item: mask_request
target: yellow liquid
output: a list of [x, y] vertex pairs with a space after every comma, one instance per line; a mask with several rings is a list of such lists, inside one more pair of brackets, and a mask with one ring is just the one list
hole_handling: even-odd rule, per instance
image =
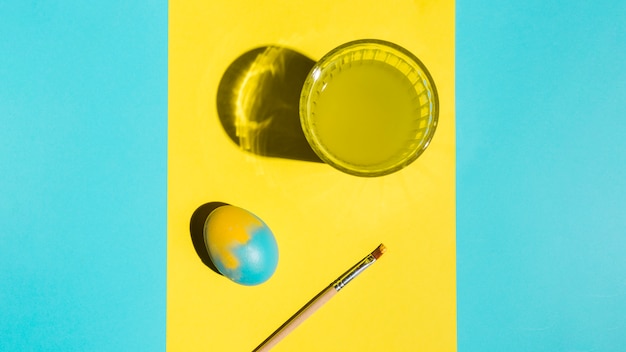
[[411, 147], [415, 145], [415, 132], [418, 128], [420, 112], [419, 100], [415, 89], [405, 74], [385, 62], [370, 60], [363, 60], [347, 64], [343, 67], [339, 67], [330, 72], [324, 72], [319, 93], [314, 97], [313, 116], [314, 133], [321, 147], [338, 162], [361, 167], [384, 167], [388, 164], [392, 164], [412, 153]]

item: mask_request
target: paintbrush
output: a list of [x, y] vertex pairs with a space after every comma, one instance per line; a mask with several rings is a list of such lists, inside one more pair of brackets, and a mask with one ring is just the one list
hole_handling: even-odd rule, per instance
[[381, 243], [377, 248], [339, 277], [323, 290], [315, 296], [257, 347], [252, 352], [268, 351], [328, 301], [352, 280], [377, 260], [386, 251], [386, 247]]

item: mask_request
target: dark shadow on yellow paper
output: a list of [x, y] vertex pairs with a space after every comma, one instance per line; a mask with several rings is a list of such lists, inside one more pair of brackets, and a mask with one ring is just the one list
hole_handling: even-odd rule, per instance
[[231, 140], [243, 150], [257, 155], [307, 161], [322, 162], [309, 145], [300, 125], [299, 110], [300, 92], [307, 76], [314, 65], [315, 61], [296, 51], [278, 46], [264, 46], [249, 51], [240, 56], [228, 67], [219, 84], [217, 96], [217, 109], [221, 124]]
[[228, 205], [227, 203], [219, 202], [210, 202], [202, 205], [195, 210], [191, 217], [190, 224], [190, 230], [192, 242], [197, 255], [204, 264], [216, 273], [222, 275], [211, 260], [205, 243], [204, 234], [204, 227], [206, 220], [212, 211], [224, 205]]

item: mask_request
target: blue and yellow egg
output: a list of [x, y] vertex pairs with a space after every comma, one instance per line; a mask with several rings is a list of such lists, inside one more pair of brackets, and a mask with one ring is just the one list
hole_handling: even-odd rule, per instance
[[224, 205], [212, 211], [205, 222], [204, 231], [205, 243], [211, 259], [220, 273], [234, 282], [244, 285], [258, 285], [268, 280], [275, 272], [278, 262], [278, 246], [272, 231], [260, 218], [246, 210], [232, 205]]

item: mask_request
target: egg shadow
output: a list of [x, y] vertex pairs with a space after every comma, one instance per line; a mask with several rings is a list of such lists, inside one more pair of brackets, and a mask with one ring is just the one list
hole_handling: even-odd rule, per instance
[[316, 62], [297, 51], [280, 46], [270, 45], [260, 47], [247, 51], [233, 61], [222, 76], [218, 87], [216, 101], [218, 115], [221, 125], [228, 136], [241, 150], [262, 156], [313, 162], [322, 162], [307, 141], [301, 126], [299, 112], [300, 94], [305, 81]]
[[207, 219], [213, 210], [225, 205], [229, 205], [228, 203], [218, 202], [210, 202], [202, 205], [195, 210], [191, 217], [190, 224], [190, 229], [191, 239], [195, 250], [202, 263], [217, 274], [222, 275], [212, 261], [209, 254], [205, 243], [204, 234], [204, 226]]

